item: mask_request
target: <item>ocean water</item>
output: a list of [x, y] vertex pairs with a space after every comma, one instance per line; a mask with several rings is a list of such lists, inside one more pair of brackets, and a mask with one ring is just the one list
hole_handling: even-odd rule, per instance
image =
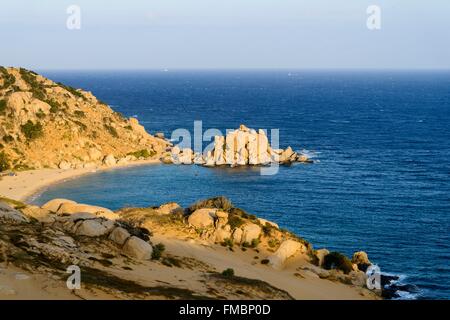
[[98, 173], [49, 187], [33, 201], [40, 204], [52, 198], [62, 197], [115, 209], [125, 206], [150, 206], [173, 200], [186, 206], [200, 199], [218, 195], [227, 195], [238, 207], [274, 221], [312, 242], [315, 248], [324, 247], [351, 255], [355, 251], [364, 249], [384, 273], [401, 275], [400, 283], [417, 285], [418, 292], [401, 293], [403, 298], [450, 299], [450, 72], [363, 71], [255, 71], [83, 72], [42, 71], [51, 79], [88, 90], [126, 116], [136, 116], [150, 132], [163, 131], [168, 137], [174, 129], [185, 128], [193, 132], [193, 120], [203, 120], [203, 128], [234, 129], [242, 123], [254, 128], [280, 128], [280, 143], [282, 147], [292, 146], [294, 150], [307, 150], [314, 155], [316, 163], [309, 165], [299, 164], [280, 168], [278, 175], [260, 176], [258, 168], [204, 168], [196, 166], [155, 165]]

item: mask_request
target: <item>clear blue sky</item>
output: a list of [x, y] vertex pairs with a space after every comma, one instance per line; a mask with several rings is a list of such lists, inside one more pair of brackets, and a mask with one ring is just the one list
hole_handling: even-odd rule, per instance
[[[101, 69], [252, 68], [450, 68], [450, 1], [446, 0], [197, 0], [42, 0], [38, 1], [14, 0], [0, 3], [0, 65], [11, 65], [37, 69]], [[382, 30], [371, 31], [366, 28], [367, 6], [378, 4], [382, 10]], [[66, 7], [75, 3], [81, 7], [81, 30], [71, 31], [66, 28]]]

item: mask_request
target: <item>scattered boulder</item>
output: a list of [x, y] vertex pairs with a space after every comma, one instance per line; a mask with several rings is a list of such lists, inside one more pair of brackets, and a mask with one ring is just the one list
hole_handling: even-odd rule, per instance
[[206, 208], [201, 208], [203, 209], [198, 209], [196, 210], [189, 216], [188, 221], [189, 225], [191, 225], [197, 228], [200, 228], [212, 226], [214, 223], [214, 218], [217, 210], [216, 209]]
[[282, 242], [280, 246], [276, 252], [272, 255], [268, 257], [269, 263], [272, 266], [277, 269], [282, 268], [287, 259], [296, 255], [300, 253], [304, 253], [308, 250], [303, 244], [297, 241], [291, 240], [289, 239]]
[[131, 235], [130, 234], [127, 230], [121, 227], [116, 227], [111, 233], [108, 238], [117, 244], [122, 246]]
[[71, 200], [63, 199], [53, 199], [44, 204], [44, 205], [40, 208], [49, 210], [53, 212], [57, 212], [60, 206], [64, 203], [76, 204], [76, 202]]
[[148, 243], [145, 241], [135, 236], [133, 236], [128, 239], [123, 247], [123, 252], [130, 257], [135, 258], [141, 260], [149, 260], [151, 257], [153, 250], [152, 246]]

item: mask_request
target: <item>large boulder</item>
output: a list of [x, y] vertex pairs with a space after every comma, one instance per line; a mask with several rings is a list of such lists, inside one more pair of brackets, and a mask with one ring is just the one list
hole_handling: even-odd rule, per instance
[[200, 228], [212, 226], [214, 223], [214, 219], [216, 215], [215, 215], [217, 210], [216, 209], [206, 208], [201, 208], [203, 209], [198, 209], [191, 214], [188, 219], [188, 223], [196, 228]]
[[352, 263], [357, 265], [359, 270], [366, 271], [368, 267], [372, 264], [369, 259], [367, 253], [363, 251], [359, 251], [354, 253], [351, 261]]
[[306, 253], [307, 249], [303, 244], [297, 241], [291, 240], [285, 240], [274, 254], [268, 257], [269, 263], [272, 266], [277, 269], [282, 268], [285, 263], [287, 259], [301, 253]]
[[13, 208], [7, 204], [3, 202], [0, 202], [0, 221], [5, 222], [7, 222], [13, 224], [17, 224], [29, 222], [29, 219], [25, 216], [19, 211]]
[[55, 219], [50, 210], [41, 208], [37, 206], [32, 205], [28, 205], [28, 206], [22, 209], [22, 213], [29, 217], [31, 217], [43, 223], [51, 223], [55, 221]]
[[65, 214], [82, 213], [80, 212], [86, 213], [90, 213], [94, 214], [99, 217], [103, 217], [108, 219], [115, 220], [119, 218], [119, 215], [110, 210], [109, 209], [97, 206], [93, 206], [85, 204], [71, 203], [63, 203], [56, 212], [59, 214]]
[[76, 204], [76, 202], [71, 200], [65, 199], [53, 199], [44, 204], [44, 205], [40, 208], [49, 210], [53, 212], [57, 212], [59, 208], [63, 203], [67, 203]]
[[253, 240], [258, 239], [261, 233], [261, 227], [253, 223], [249, 223], [245, 225], [244, 225], [242, 229], [243, 231], [242, 238], [242, 242], [247, 243], [251, 243]]
[[157, 209], [156, 208], [157, 213], [163, 215], [172, 214], [180, 211], [182, 208], [180, 205], [174, 202], [170, 202], [162, 205]]
[[111, 230], [111, 226], [96, 219], [91, 219], [93, 220], [85, 220], [81, 222], [76, 231], [76, 234], [85, 236], [94, 237], [102, 236], [110, 232]]
[[135, 236], [133, 236], [128, 239], [123, 247], [123, 251], [127, 256], [141, 260], [148, 260], [150, 259], [152, 255], [153, 249], [151, 245], [145, 241]]
[[121, 227], [116, 227], [111, 233], [109, 236], [109, 239], [119, 245], [123, 245], [126, 241], [131, 236], [129, 232], [125, 229]]

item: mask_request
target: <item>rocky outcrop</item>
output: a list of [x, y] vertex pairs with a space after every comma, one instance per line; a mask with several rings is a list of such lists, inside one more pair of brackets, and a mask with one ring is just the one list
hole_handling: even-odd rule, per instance
[[174, 164], [190, 164], [192, 163], [209, 167], [225, 165], [233, 166], [258, 165], [267, 165], [271, 163], [312, 162], [306, 156], [293, 151], [291, 147], [284, 149], [272, 149], [268, 139], [264, 130], [256, 130], [247, 128], [245, 125], [241, 125], [239, 129], [227, 133], [227, 136], [215, 136], [213, 150], [207, 150], [204, 154], [194, 153], [188, 148], [181, 149], [176, 146], [172, 148], [170, 161]]
[[56, 213], [60, 207], [63, 203], [74, 204], [76, 204], [76, 202], [71, 200], [65, 199], [53, 199], [42, 205], [42, 208]]
[[3, 202], [0, 202], [0, 224], [3, 220], [3, 222], [7, 222], [15, 224], [19, 224], [28, 222], [30, 220], [19, 211], [13, 208], [7, 204]]
[[91, 213], [96, 215], [96, 216], [114, 220], [120, 218], [117, 214], [110, 210], [106, 208], [84, 204], [64, 202], [59, 207], [55, 213], [62, 214], [87, 213]]
[[189, 225], [191, 225], [196, 228], [201, 228], [208, 227], [214, 225], [214, 219], [216, 216], [216, 209], [204, 208], [203, 209], [199, 209], [195, 211], [189, 216], [188, 221]]
[[372, 264], [369, 259], [367, 253], [363, 251], [359, 251], [354, 253], [352, 258], [351, 262], [357, 266], [359, 270], [366, 271], [368, 267]]
[[[213, 253], [222, 265], [227, 257], [235, 264], [246, 264], [246, 269], [254, 268], [256, 275], [265, 268], [281, 269], [289, 264], [289, 272], [283, 272], [280, 276], [287, 276], [286, 281], [296, 281], [301, 278], [337, 281], [364, 289], [366, 277], [364, 272], [357, 270], [346, 272], [332, 266], [327, 270], [313, 264], [322, 256], [330, 256], [325, 249], [313, 251], [311, 245], [300, 238], [234, 206], [226, 199], [219, 197], [201, 201], [185, 209], [173, 202], [158, 207], [121, 209], [116, 213], [121, 219], [112, 220], [87, 212], [64, 213], [64, 207], [79, 205], [71, 200], [57, 199], [50, 201], [42, 207], [28, 205], [12, 200], [0, 201], [0, 262], [13, 263], [30, 271], [44, 271], [47, 276], [54, 272], [59, 282], [67, 264], [80, 266], [86, 279], [82, 286], [88, 285], [99, 276], [100, 283], [124, 283], [130, 289], [130, 278], [140, 275], [142, 270], [155, 270], [160, 277], [164, 269], [170, 273], [175, 271], [173, 267], [182, 268], [193, 277], [200, 276], [202, 282], [211, 280], [210, 274], [216, 273], [222, 281], [220, 291], [243, 279], [240, 275], [225, 279], [208, 264], [197, 260], [204, 254]], [[202, 246], [194, 250], [201, 255], [180, 257], [180, 252], [193, 249], [197, 245]], [[354, 262], [365, 263], [369, 261], [367, 256], [359, 252], [354, 255]], [[155, 279], [145, 276], [145, 282], [154, 281], [155, 285], [160, 286], [159, 277]], [[106, 278], [101, 272], [109, 270], [114, 277]], [[253, 290], [264, 292], [259, 283]], [[140, 298], [143, 291], [136, 287]], [[256, 280], [241, 282], [254, 284]], [[245, 292], [246, 298], [254, 291]], [[151, 240], [159, 242], [153, 247]], [[27, 279], [18, 275], [17, 280]], [[238, 288], [233, 288], [234, 295]], [[52, 223], [45, 222], [51, 218]]]
[[269, 264], [278, 269], [283, 267], [287, 259], [292, 257], [298, 254], [307, 253], [307, 248], [303, 244], [297, 241], [291, 240], [285, 240], [280, 246], [274, 254], [268, 257]]

